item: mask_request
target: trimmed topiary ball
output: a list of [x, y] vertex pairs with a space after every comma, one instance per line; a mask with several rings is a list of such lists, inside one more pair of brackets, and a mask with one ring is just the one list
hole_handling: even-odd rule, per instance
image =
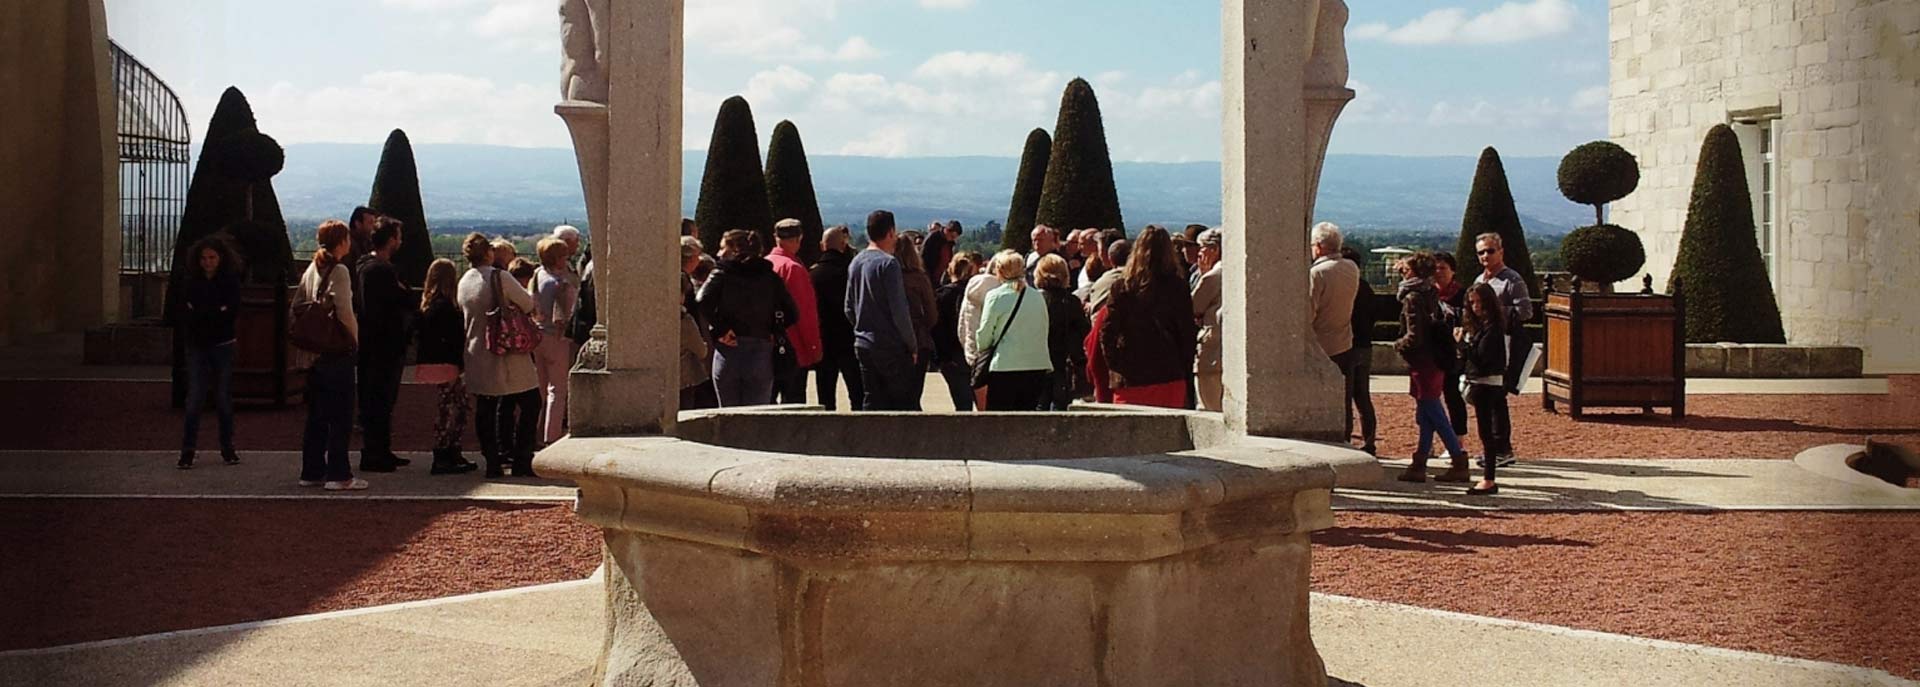
[[1622, 147], [1608, 141], [1596, 141], [1579, 146], [1564, 157], [1558, 169], [1558, 185], [1564, 196], [1577, 203], [1599, 206], [1624, 198], [1637, 188], [1640, 176], [1636, 158]]
[[220, 173], [231, 178], [248, 183], [256, 183], [270, 179], [283, 169], [285, 160], [284, 149], [271, 137], [256, 130], [244, 130], [222, 138], [212, 143], [209, 150], [202, 153], [211, 155]]
[[1629, 279], [1638, 274], [1646, 260], [1644, 246], [1636, 233], [1610, 223], [1577, 228], [1564, 237], [1561, 246], [1561, 253], [1570, 271], [1585, 281], [1609, 284]]

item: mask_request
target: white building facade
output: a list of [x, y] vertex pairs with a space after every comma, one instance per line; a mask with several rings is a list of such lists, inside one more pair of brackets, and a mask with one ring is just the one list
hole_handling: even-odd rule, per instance
[[1790, 344], [1861, 346], [1867, 373], [1920, 372], [1920, 0], [1610, 0], [1611, 94], [1609, 137], [1639, 157], [1643, 180], [1637, 192], [1612, 206], [1612, 222], [1639, 231], [1648, 251], [1647, 269], [1662, 287], [1672, 269], [1686, 216], [1700, 145], [1710, 127], [1729, 123], [1740, 136], [1755, 208], [1756, 236], [1766, 259]]

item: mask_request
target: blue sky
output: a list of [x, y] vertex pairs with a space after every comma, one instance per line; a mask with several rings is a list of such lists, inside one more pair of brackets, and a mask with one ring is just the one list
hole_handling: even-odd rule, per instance
[[[750, 97], [763, 141], [780, 118], [794, 119], [812, 154], [1017, 156], [1028, 129], [1052, 126], [1061, 88], [1075, 75], [1090, 79], [1101, 97], [1112, 153], [1117, 160], [1168, 161], [1219, 159], [1220, 11], [1211, 0], [688, 0], [685, 147], [705, 148], [719, 100], [738, 92]], [[179, 90], [198, 135], [224, 87], [237, 84], [250, 98], [266, 132], [285, 142], [382, 142], [388, 129], [404, 127], [415, 142], [565, 147], [567, 134], [550, 109], [559, 97], [557, 0], [195, 0], [106, 0], [111, 35]], [[1349, 48], [1356, 99], [1336, 128], [1332, 150], [1337, 153], [1470, 156], [1489, 144], [1512, 156], [1556, 155], [1605, 134], [1607, 34], [1605, 0], [1350, 0]]]

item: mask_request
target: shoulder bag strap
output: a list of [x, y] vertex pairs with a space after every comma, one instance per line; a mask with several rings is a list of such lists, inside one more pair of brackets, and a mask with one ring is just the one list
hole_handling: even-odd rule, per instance
[[490, 288], [495, 301], [493, 309], [498, 310], [504, 307], [502, 288], [498, 284], [499, 274], [501, 270], [495, 268], [494, 276], [489, 279]]
[[1012, 322], [1016, 318], [1024, 299], [1025, 294], [1029, 287], [1020, 289], [1016, 301], [1015, 307], [1008, 317], [1007, 321], [1003, 323], [1002, 330], [995, 339], [994, 348], [996, 349], [1003, 340]]

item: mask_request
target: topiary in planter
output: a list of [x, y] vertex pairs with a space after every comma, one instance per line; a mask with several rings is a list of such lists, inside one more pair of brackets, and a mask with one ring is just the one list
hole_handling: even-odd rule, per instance
[[1563, 238], [1560, 251], [1570, 271], [1585, 281], [1608, 285], [1631, 278], [1640, 272], [1646, 257], [1642, 242], [1634, 232], [1613, 224], [1601, 224], [1577, 228]]
[[173, 263], [165, 310], [168, 322], [175, 322], [180, 306], [178, 285], [195, 263], [187, 250], [204, 237], [226, 230], [232, 236], [252, 282], [287, 280], [295, 259], [271, 179], [284, 163], [284, 152], [271, 138], [260, 133], [256, 119], [243, 93], [231, 87], [224, 91], [203, 134], [204, 145], [194, 168], [175, 241]]
[[1686, 337], [1689, 342], [1785, 343], [1781, 317], [1765, 263], [1759, 248], [1745, 168], [1736, 134], [1725, 124], [1710, 129], [1701, 148], [1689, 209], [1668, 291], [1686, 298]]
[[823, 223], [803, 143], [796, 126], [790, 121], [782, 120], [776, 127], [772, 135], [766, 161], [766, 180], [768, 198], [774, 220], [792, 218], [800, 221], [804, 231], [799, 257], [804, 264], [812, 265], [819, 257]]
[[1007, 221], [999, 239], [1000, 247], [1025, 253], [1031, 251], [1031, 230], [1035, 222], [1052, 152], [1052, 138], [1045, 129], [1037, 128], [1030, 132], [1022, 155]]
[[367, 206], [383, 215], [394, 218], [402, 223], [401, 245], [393, 258], [394, 266], [405, 283], [412, 286], [423, 286], [426, 272], [434, 258], [430, 234], [424, 212], [416, 163], [407, 134], [396, 128], [390, 134], [383, 149]]
[[1604, 205], [1626, 197], [1636, 189], [1640, 176], [1636, 158], [1622, 147], [1607, 141], [1596, 141], [1579, 146], [1564, 157], [1558, 169], [1558, 184], [1563, 195], [1574, 202], [1594, 206], [1596, 213], [1596, 224], [1603, 224], [1605, 220], [1602, 212]]
[[1532, 262], [1523, 227], [1519, 219], [1501, 158], [1493, 147], [1484, 148], [1479, 161], [1465, 212], [1455, 254], [1459, 263], [1456, 278], [1462, 286], [1471, 284], [1483, 270], [1475, 255], [1476, 237], [1484, 233], [1493, 233], [1501, 236], [1507, 265], [1521, 275], [1531, 294], [1541, 294], [1540, 287]]
[[232, 179], [249, 184], [259, 183], [269, 180], [284, 168], [285, 156], [284, 149], [271, 137], [252, 129], [247, 129], [213, 140], [203, 147], [203, 159], [217, 172]]
[[1561, 250], [1569, 269], [1583, 281], [1596, 283], [1604, 290], [1610, 290], [1613, 283], [1630, 278], [1639, 272], [1645, 261], [1644, 245], [1636, 234], [1622, 227], [1605, 223], [1604, 208], [1606, 204], [1624, 198], [1636, 189], [1640, 176], [1636, 158], [1623, 148], [1608, 141], [1596, 141], [1578, 146], [1561, 160], [1557, 175], [1560, 191], [1571, 201], [1594, 206], [1597, 224], [1576, 229], [1564, 239]]
[[1077, 77], [1068, 84], [1063, 94], [1045, 179], [1035, 223], [1053, 227], [1063, 232], [1079, 228], [1124, 228], [1110, 157], [1097, 97], [1089, 83]]
[[760, 157], [757, 134], [749, 104], [743, 97], [736, 95], [724, 101], [718, 112], [708, 151], [695, 218], [703, 245], [709, 250], [718, 250], [721, 236], [729, 230], [744, 229], [759, 234], [764, 247], [769, 249], [773, 246], [772, 226], [774, 221], [768, 201], [767, 186]]

